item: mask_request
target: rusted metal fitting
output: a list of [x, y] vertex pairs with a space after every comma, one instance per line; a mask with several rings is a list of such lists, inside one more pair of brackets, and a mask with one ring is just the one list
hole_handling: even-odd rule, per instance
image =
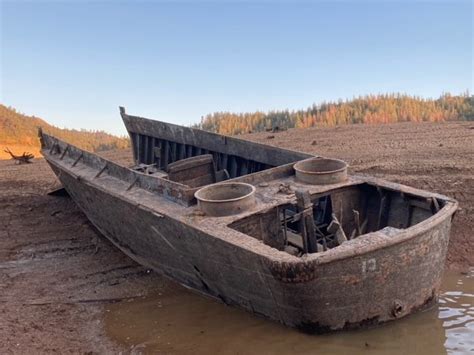
[[195, 196], [198, 201], [199, 208], [207, 215], [212, 216], [224, 216], [237, 214], [250, 209], [255, 206], [255, 186], [245, 183], [221, 183], [207, 186], [196, 191]]
[[400, 317], [403, 313], [405, 308], [401, 301], [397, 300], [395, 300], [393, 304], [392, 311], [392, 316], [394, 316], [396, 318]]
[[319, 185], [340, 183], [347, 180], [347, 163], [341, 160], [336, 159], [320, 158], [317, 157], [304, 160], [297, 162], [294, 166], [296, 180], [308, 184]]

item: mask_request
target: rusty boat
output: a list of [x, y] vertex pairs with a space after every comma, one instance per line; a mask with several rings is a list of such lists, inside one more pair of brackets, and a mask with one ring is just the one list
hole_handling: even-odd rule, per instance
[[316, 333], [374, 325], [398, 319], [434, 304], [437, 300], [447, 251], [452, 218], [457, 208], [457, 202], [448, 197], [371, 177], [348, 174], [346, 162], [288, 150], [209, 132], [130, 115], [120, 107], [121, 116], [130, 136], [135, 163], [133, 167], [122, 166], [41, 132], [42, 154], [68, 193], [98, 230], [133, 260], [184, 285], [221, 301], [307, 332]]

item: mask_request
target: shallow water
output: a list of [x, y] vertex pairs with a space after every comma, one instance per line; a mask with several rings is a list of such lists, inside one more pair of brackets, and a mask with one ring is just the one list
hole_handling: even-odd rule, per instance
[[237, 309], [229, 307], [185, 289], [170, 282], [162, 292], [153, 296], [137, 299], [108, 306], [105, 318], [106, 332], [114, 340], [130, 348], [133, 353], [198, 354], [286, 354], [290, 353], [309, 354], [368, 354], [474, 354], [474, 268], [466, 275], [450, 273], [445, 275], [439, 305], [427, 311], [369, 330], [342, 332], [325, 335], [307, 335]]

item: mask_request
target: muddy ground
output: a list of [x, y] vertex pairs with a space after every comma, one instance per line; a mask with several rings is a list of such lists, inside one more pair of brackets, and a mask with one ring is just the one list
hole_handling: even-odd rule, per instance
[[[103, 313], [107, 304], [148, 294], [177, 286], [140, 266], [127, 258], [97, 233], [81, 212], [69, 198], [48, 196], [47, 192], [59, 185], [45, 161], [37, 158], [32, 165], [16, 165], [10, 160], [0, 161], [0, 337], [1, 353], [104, 353], [131, 352], [108, 339], [103, 327]], [[461, 207], [454, 220], [448, 257], [448, 267], [462, 271], [474, 265], [474, 222], [472, 216], [474, 212], [474, 123], [456, 123], [395, 124], [372, 126], [357, 125], [325, 129], [290, 130], [278, 133], [261, 133], [245, 136], [245, 138], [275, 145], [343, 159], [350, 163], [352, 172], [374, 175], [421, 188], [436, 191], [458, 199]], [[130, 151], [107, 152], [104, 155], [117, 161], [130, 163]]]

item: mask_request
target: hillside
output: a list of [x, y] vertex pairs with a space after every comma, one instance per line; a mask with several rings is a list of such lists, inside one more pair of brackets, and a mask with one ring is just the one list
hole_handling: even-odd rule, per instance
[[8, 158], [9, 156], [3, 152], [4, 147], [9, 147], [13, 152], [18, 154], [24, 151], [28, 151], [38, 156], [40, 145], [37, 135], [38, 127], [41, 127], [45, 132], [67, 141], [84, 149], [95, 152], [112, 149], [121, 149], [129, 146], [129, 140], [125, 138], [117, 137], [102, 131], [94, 131], [67, 129], [61, 129], [51, 125], [42, 119], [33, 116], [29, 116], [19, 113], [13, 108], [0, 105], [0, 159]]
[[382, 123], [409, 122], [434, 122], [460, 120], [474, 120], [474, 97], [468, 93], [456, 96], [445, 94], [437, 99], [423, 99], [418, 97], [400, 94], [371, 95], [358, 97], [351, 100], [332, 102], [324, 102], [318, 105], [314, 104], [305, 110], [290, 111], [288, 110], [264, 112], [243, 113], [218, 112], [206, 115], [196, 127], [218, 133], [232, 135], [245, 133], [258, 132], [277, 127], [284, 128], [332, 127], [347, 124], [367, 123], [371, 124]]

